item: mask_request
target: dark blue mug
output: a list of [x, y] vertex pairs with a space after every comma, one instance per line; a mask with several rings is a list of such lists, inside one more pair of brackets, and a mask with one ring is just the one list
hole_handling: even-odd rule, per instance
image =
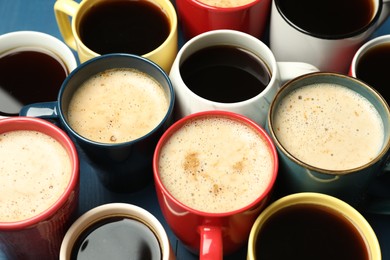
[[[166, 73], [157, 65], [153, 62], [140, 56], [128, 54], [109, 54], [97, 57], [81, 64], [66, 78], [62, 85], [58, 95], [57, 101], [31, 104], [23, 107], [21, 110], [20, 115], [44, 118], [55, 122], [60, 125], [83, 151], [91, 162], [104, 186], [113, 191], [118, 192], [129, 192], [137, 190], [149, 183], [152, 179], [152, 158], [155, 147], [160, 137], [167, 128], [171, 125], [173, 120], [172, 114], [175, 97], [173, 88], [170, 80]], [[148, 75], [158, 83], [160, 84], [167, 100], [167, 109], [164, 116], [161, 120], [154, 128], [143, 135], [132, 140], [115, 143], [100, 142], [80, 134], [70, 123], [68, 115], [69, 105], [74, 94], [78, 90], [81, 85], [93, 76], [108, 70], [123, 69], [134, 69]], [[127, 114], [131, 117], [131, 112]]]

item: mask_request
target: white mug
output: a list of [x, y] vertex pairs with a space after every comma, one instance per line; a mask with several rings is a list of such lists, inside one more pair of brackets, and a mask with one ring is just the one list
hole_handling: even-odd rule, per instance
[[[297, 76], [311, 72], [318, 71], [316, 67], [310, 64], [298, 62], [276, 62], [274, 55], [268, 47], [260, 40], [246, 33], [233, 30], [224, 29], [205, 32], [196, 36], [185, 43], [178, 53], [170, 71], [170, 78], [176, 94], [175, 115], [178, 119], [193, 113], [210, 110], [221, 110], [233, 112], [243, 115], [253, 120], [261, 126], [265, 125], [267, 115], [270, 103], [283, 82], [287, 81]], [[270, 79], [264, 90], [258, 94], [248, 99], [242, 101], [229, 103], [213, 101], [205, 98], [195, 93], [187, 86], [183, 80], [181, 72], [181, 66], [186, 59], [192, 54], [207, 47], [223, 45], [233, 46], [244, 49], [261, 59], [268, 69], [270, 74]], [[243, 86], [237, 85], [238, 90]]]

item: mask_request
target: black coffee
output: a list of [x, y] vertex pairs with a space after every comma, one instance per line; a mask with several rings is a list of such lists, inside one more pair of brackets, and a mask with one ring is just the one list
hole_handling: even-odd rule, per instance
[[340, 215], [332, 212], [324, 207], [295, 205], [281, 210], [268, 220], [260, 231], [255, 246], [255, 252], [257, 259], [266, 259], [276, 260], [280, 259], [321, 260], [350, 260], [365, 260], [369, 259], [365, 242], [356, 227]]
[[374, 4], [374, 0], [328, 0], [324, 1], [306, 0], [276, 0], [277, 4], [285, 17], [298, 27], [309, 33], [321, 36], [325, 38], [330, 37], [335, 37], [353, 33], [369, 24], [375, 13]]
[[134, 219], [119, 217], [111, 217], [99, 221], [91, 226], [82, 233], [74, 244], [71, 255], [71, 260], [92, 260], [90, 259], [97, 260], [118, 260], [127, 259], [142, 260], [161, 259], [161, 254], [159, 242], [152, 231], [142, 223]]
[[0, 55], [0, 115], [7, 116], [13, 116], [17, 115], [22, 107], [27, 104], [46, 101], [53, 101], [57, 99], [58, 92], [64, 79], [68, 74], [68, 70], [61, 60], [45, 50], [41, 50], [32, 46], [31, 48], [18, 48]]
[[358, 62], [356, 69], [356, 75], [357, 77], [376, 89], [379, 92], [390, 102], [389, 95], [389, 79], [390, 57], [390, 43], [383, 43], [375, 46], [370, 49], [362, 56]]
[[146, 54], [160, 46], [164, 42], [168, 36], [170, 31], [170, 24], [168, 18], [158, 6], [149, 1], [143, 0], [138, 1], [130, 0], [118, 0], [114, 1], [102, 1], [97, 3], [87, 11], [80, 22], [80, 37], [85, 45], [95, 52], [100, 54], [115, 53], [128, 53], [140, 55]]
[[270, 81], [271, 75], [267, 66], [259, 57], [244, 49], [232, 46], [223, 45], [204, 48], [192, 54], [181, 64], [180, 69], [181, 76], [185, 84], [196, 94], [208, 100], [225, 103], [230, 103], [243, 101], [251, 98], [257, 95], [263, 91]]

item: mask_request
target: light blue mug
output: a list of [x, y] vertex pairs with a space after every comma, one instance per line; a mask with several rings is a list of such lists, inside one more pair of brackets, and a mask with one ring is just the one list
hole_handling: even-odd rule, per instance
[[280, 160], [279, 178], [276, 185], [278, 190], [282, 195], [299, 192], [319, 192], [337, 197], [360, 209], [384, 213], [386, 208], [390, 213], [390, 206], [383, 208], [383, 204], [371, 204], [372, 198], [368, 198], [368, 192], [371, 184], [389, 170], [390, 126], [390, 114], [389, 107], [384, 98], [374, 89], [358, 79], [336, 73], [316, 72], [298, 77], [284, 84], [275, 97], [270, 107], [266, 128], [273, 140], [277, 148]]

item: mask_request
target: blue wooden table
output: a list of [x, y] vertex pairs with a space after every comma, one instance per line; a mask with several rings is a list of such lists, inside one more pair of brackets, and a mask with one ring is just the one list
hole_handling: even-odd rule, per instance
[[[189, 253], [177, 239], [169, 228], [162, 215], [156, 199], [153, 183], [140, 191], [129, 194], [118, 194], [109, 191], [102, 186], [96, 176], [94, 166], [87, 161], [81, 150], [80, 154], [81, 162], [81, 184], [79, 210], [78, 214], [80, 215], [92, 208], [106, 203], [117, 202], [122, 202], [134, 204], [145, 208], [157, 217], [165, 227], [178, 260], [187, 260], [199, 258]], [[53, 8], [55, 0], [0, 0], [0, 34], [22, 30], [31, 30], [43, 32], [50, 34], [62, 40], [61, 36], [56, 23]], [[364, 214], [376, 232], [381, 245], [384, 260], [390, 260], [390, 216], [382, 215]], [[388, 20], [378, 29], [372, 37], [390, 33], [390, 21]], [[244, 247], [238, 253], [225, 258], [228, 259], [246, 259], [246, 248]], [[6, 259], [0, 251], [0, 259]], [[183, 41], [180, 37], [179, 45], [183, 45]], [[385, 188], [390, 189], [390, 181]]]

